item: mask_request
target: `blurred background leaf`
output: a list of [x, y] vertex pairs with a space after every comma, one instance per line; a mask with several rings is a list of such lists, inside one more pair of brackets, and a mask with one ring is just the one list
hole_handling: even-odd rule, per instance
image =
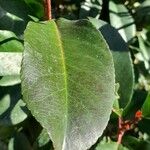
[[98, 145], [95, 150], [129, 150], [129, 149], [121, 145], [120, 145], [116, 142], [111, 141], [108, 137], [108, 140], [105, 136], [103, 139]]
[[130, 101], [132, 97], [133, 92], [134, 80], [134, 75], [133, 66], [129, 50], [127, 45], [122, 38], [118, 32], [117, 29], [114, 28], [107, 23], [101, 20], [98, 20], [93, 18], [89, 18], [90, 20], [102, 34], [104, 37], [112, 53], [115, 67], [116, 83], [119, 83], [118, 91], [119, 99], [119, 104], [120, 108], [125, 108]]
[[16, 133], [15, 136], [10, 139], [8, 146], [8, 150], [33, 150], [31, 145], [26, 136], [22, 133]]
[[86, 1], [82, 3], [81, 6], [79, 17], [80, 18], [86, 18], [90, 16], [91, 17], [97, 18], [97, 20], [100, 16], [102, 8], [103, 1], [101, 0], [84, 0]]
[[9, 126], [18, 124], [24, 121], [27, 117], [29, 113], [28, 109], [27, 109], [25, 104], [21, 99], [21, 92], [20, 85], [16, 85], [16, 86], [5, 87], [1, 87], [0, 90], [1, 90], [0, 97], [0, 125], [5, 126]]
[[110, 0], [109, 3], [110, 19], [110, 24], [118, 30], [118, 31], [126, 42], [130, 41], [134, 36], [135, 38], [136, 32], [136, 28], [133, 17], [132, 16], [129, 12], [125, 5], [123, 3], [119, 3], [119, 1], [117, 0]]

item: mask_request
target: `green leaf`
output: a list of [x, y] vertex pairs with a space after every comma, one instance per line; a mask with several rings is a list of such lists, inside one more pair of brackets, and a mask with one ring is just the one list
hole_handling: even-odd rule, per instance
[[13, 136], [14, 132], [14, 128], [15, 127], [11, 126], [0, 125], [0, 138], [1, 140], [5, 140], [12, 136]]
[[80, 14], [80, 18], [86, 18], [90, 16], [90, 17], [99, 18], [101, 13], [102, 8], [102, 4], [103, 4], [102, 0], [85, 0], [85, 2], [83, 2], [81, 6], [80, 12], [79, 16]]
[[119, 83], [119, 88], [118, 93], [120, 98], [119, 99], [119, 104], [120, 108], [125, 108], [127, 105], [131, 100], [133, 92], [134, 80], [134, 74], [132, 62], [129, 50], [128, 49], [127, 45], [119, 34], [117, 30], [105, 22], [101, 20], [98, 20], [93, 18], [89, 18], [90, 20], [97, 29], [101, 32], [109, 46], [110, 49], [112, 53], [115, 67], [116, 81], [116, 83]]
[[7, 146], [4, 142], [0, 141], [0, 149], [3, 150], [7, 150]]
[[140, 132], [144, 134], [144, 133], [148, 135], [150, 135], [150, 125], [149, 127], [150, 123], [150, 119], [148, 119], [144, 117], [138, 124], [138, 128]]
[[28, 5], [31, 12], [33, 13], [31, 14], [39, 18], [43, 18], [44, 16], [44, 12], [43, 1], [41, 0], [24, 0], [27, 5]]
[[3, 76], [0, 80], [0, 86], [11, 86], [21, 83], [20, 76], [21, 75], [14, 75], [10, 76]]
[[[123, 138], [123, 141], [122, 141], [124, 145], [126, 145], [129, 149], [130, 150], [139, 150], [140, 148], [141, 143], [142, 145], [142, 140], [139, 139], [133, 136], [129, 135], [125, 135]], [[145, 149], [144, 148], [144, 150], [145, 150]]]
[[136, 32], [136, 28], [133, 17], [131, 15], [128, 11], [129, 10], [125, 7], [126, 6], [118, 2], [118, 0], [110, 0], [109, 3], [110, 19], [110, 21], [111, 25], [117, 29], [125, 41], [127, 42], [133, 38], [134, 36], [135, 38]]
[[22, 57], [22, 53], [17, 53], [17, 52], [15, 53], [11, 52], [13, 53], [9, 52], [0, 52], [0, 76], [5, 76], [14, 75], [18, 75], [20, 74], [21, 64]]
[[41, 147], [48, 143], [50, 141], [49, 136], [46, 130], [44, 129], [43, 129], [39, 136], [37, 142], [38, 140], [38, 146]]
[[125, 120], [129, 120], [134, 118], [135, 117], [135, 113], [139, 110], [140, 110], [146, 98], [147, 94], [147, 92], [143, 90], [135, 90], [131, 101], [124, 110], [123, 113], [123, 115], [122, 115]]
[[116, 142], [114, 142], [109, 139], [108, 140], [107, 142], [104, 138], [98, 145], [95, 150], [128, 150], [128, 148], [124, 147], [121, 145], [120, 145]]
[[18, 53], [23, 51], [23, 44], [21, 42], [13, 32], [4, 30], [2, 31], [0, 31], [0, 76], [4, 76], [0, 79], [0, 86], [9, 86], [14, 85], [20, 83], [20, 79], [19, 74], [20, 76], [20, 70], [22, 57], [22, 53]]
[[142, 113], [144, 118], [150, 119], [150, 92], [147, 96], [147, 97], [142, 107]]
[[115, 86], [115, 90], [116, 96], [113, 106], [113, 111], [117, 116], [118, 118], [118, 116], [121, 117], [122, 117], [122, 115], [123, 109], [120, 108], [119, 101], [118, 101], [120, 97], [118, 94], [118, 91], [120, 87], [119, 83], [118, 82]]
[[150, 28], [150, 22], [149, 24], [150, 20], [150, 1], [148, 0], [144, 0], [141, 4], [136, 10], [135, 15], [134, 13], [135, 20], [139, 27], [146, 27]]
[[53, 150], [53, 147], [48, 134], [46, 130], [44, 129], [43, 129], [40, 134], [36, 140], [34, 144], [34, 149], [41, 150]]
[[18, 133], [12, 138], [11, 138], [8, 144], [8, 150], [33, 150], [30, 143], [29, 142], [26, 136], [22, 133]]
[[16, 85], [18, 86], [6, 87], [2, 87], [0, 88], [1, 92], [0, 97], [0, 125], [4, 125], [9, 126], [18, 124], [24, 121], [27, 117], [29, 113], [26, 107], [24, 102], [21, 99], [21, 95], [20, 86]]
[[139, 49], [139, 54], [138, 52], [135, 56], [137, 60], [142, 61], [143, 61], [146, 69], [150, 72], [150, 43], [149, 45], [145, 42], [147, 42], [147, 39], [145, 39], [140, 35], [138, 35]]
[[19, 36], [22, 35], [28, 21], [29, 21], [29, 17], [28, 16], [29, 12], [28, 8], [26, 4], [23, 0], [0, 0], [0, 29], [3, 30], [9, 30], [13, 32], [17, 35]]
[[2, 32], [0, 29], [0, 52], [22, 52], [23, 50], [23, 44], [21, 42], [13, 32], [4, 30]]
[[88, 20], [70, 21], [64, 19], [60, 19], [55, 22], [53, 20], [42, 23], [36, 23], [30, 22], [25, 33], [25, 50], [23, 55], [22, 76], [21, 74], [23, 96], [26, 103], [31, 112], [44, 128], [46, 128], [52, 140], [56, 150], [78, 150], [87, 149], [94, 144], [101, 135], [107, 124], [110, 116], [114, 98], [115, 98], [115, 79], [113, 62], [111, 54], [102, 36], [93, 26]]
[[113, 107], [113, 111], [117, 116], [121, 117], [123, 112], [123, 110], [124, 109], [120, 108], [118, 99], [117, 98], [114, 102]]
[[[120, 50], [124, 50], [122, 51], [114, 51], [112, 52], [115, 66], [116, 76], [116, 83], [117, 81], [120, 85], [119, 91], [118, 92], [120, 97], [119, 102], [120, 108], [124, 108], [131, 102], [132, 94], [133, 96], [134, 79], [134, 74], [132, 62], [130, 54], [127, 48], [128, 47], [124, 47], [126, 49], [123, 49], [123, 44], [121, 47], [121, 44], [118, 44], [119, 47], [120, 45]], [[116, 41], [117, 43], [117, 38]], [[119, 39], [118, 42], [119, 43]], [[115, 43], [114, 44], [115, 46]]]

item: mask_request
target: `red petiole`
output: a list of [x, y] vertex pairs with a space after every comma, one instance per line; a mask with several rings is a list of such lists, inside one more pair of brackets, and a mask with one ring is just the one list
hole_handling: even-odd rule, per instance
[[51, 8], [51, 0], [44, 0], [44, 4], [45, 18], [47, 20], [51, 20], [52, 19]]

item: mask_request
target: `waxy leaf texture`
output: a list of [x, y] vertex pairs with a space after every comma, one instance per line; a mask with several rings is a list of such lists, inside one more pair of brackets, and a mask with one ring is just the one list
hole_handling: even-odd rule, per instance
[[31, 112], [35, 117], [47, 131], [51, 139], [56, 150], [86, 150], [92, 146], [102, 134], [108, 122], [111, 112], [113, 101], [115, 98], [115, 75], [113, 59], [110, 51], [105, 41], [99, 32], [88, 20], [70, 21], [63, 19], [59, 19], [38, 23], [30, 22], [25, 32], [25, 49], [23, 55], [22, 72], [21, 74], [23, 97], [26, 103]]

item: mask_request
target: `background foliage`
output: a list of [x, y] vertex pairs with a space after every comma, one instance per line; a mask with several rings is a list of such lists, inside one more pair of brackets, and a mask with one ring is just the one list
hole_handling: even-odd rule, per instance
[[[116, 86], [116, 93], [118, 90], [118, 97], [115, 101], [110, 120], [102, 136], [91, 149], [102, 150], [109, 149], [118, 150], [116, 149], [135, 150], [149, 150], [150, 148], [150, 96], [150, 0], [52, 0], [52, 10], [53, 18], [63, 17], [72, 20], [89, 18], [89, 19], [103, 35], [111, 50], [113, 55], [116, 75], [116, 82], [120, 84]], [[48, 150], [53, 149], [52, 143], [49, 138], [47, 133], [35, 119], [31, 114], [26, 105], [22, 99], [20, 80], [20, 68], [22, 56], [24, 40], [24, 31], [29, 21], [38, 21], [44, 20], [43, 0], [0, 0], [0, 149], [5, 150], [18, 150], [22, 149], [27, 150]], [[119, 131], [124, 132], [124, 135], [120, 145], [117, 144]], [[140, 114], [135, 113], [139, 110], [142, 110], [142, 119]], [[118, 126], [118, 117], [121, 122]], [[126, 43], [123, 42], [123, 38]]]

